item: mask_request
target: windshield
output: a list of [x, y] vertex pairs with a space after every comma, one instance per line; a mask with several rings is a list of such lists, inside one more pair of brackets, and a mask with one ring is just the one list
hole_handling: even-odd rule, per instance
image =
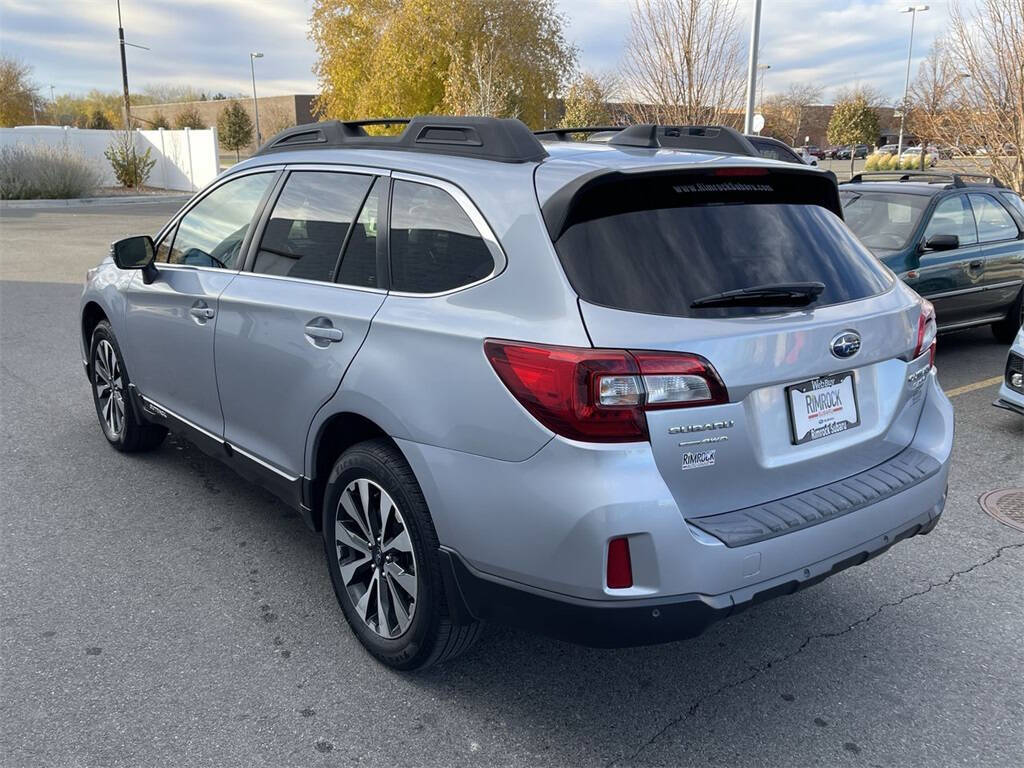
[[[890, 276], [831, 211], [813, 204], [744, 203], [682, 206], [614, 212], [573, 223], [556, 242], [556, 249], [570, 281], [583, 300], [624, 310], [684, 317], [731, 317], [792, 311], [794, 304], [811, 309], [879, 294], [892, 285]], [[802, 292], [802, 301], [762, 297], [756, 301], [701, 302], [717, 293], [753, 288], [770, 294]]]
[[903, 193], [854, 191], [847, 188], [840, 191], [840, 196], [844, 209], [844, 216], [848, 226], [867, 247], [873, 249], [898, 250], [907, 246], [930, 200], [928, 196]]

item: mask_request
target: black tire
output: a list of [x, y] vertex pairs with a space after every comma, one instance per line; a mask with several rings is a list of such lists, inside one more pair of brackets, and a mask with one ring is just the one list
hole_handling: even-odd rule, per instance
[[[94, 403], [102, 432], [110, 444], [117, 450], [123, 452], [140, 452], [152, 450], [160, 445], [166, 437], [167, 429], [163, 426], [140, 421], [130, 403], [129, 378], [118, 343], [108, 321], [104, 320], [98, 323], [91, 338], [88, 371]], [[116, 383], [111, 394], [104, 396], [101, 392], [107, 392], [110, 388], [105, 385], [103, 373], [110, 364], [99, 359], [106, 351], [106, 344], [113, 350], [116, 373]], [[113, 398], [117, 400], [116, 404], [121, 413], [121, 419], [112, 425], [107, 416], [108, 401]], [[109, 403], [109, 407], [114, 407], [115, 403]]]
[[1009, 344], [1013, 342], [1015, 337], [1022, 325], [1024, 325], [1024, 288], [1018, 294], [1017, 298], [1006, 318], [991, 325], [992, 333], [998, 341], [1005, 344]]
[[[382, 663], [397, 670], [422, 669], [448, 660], [469, 649], [480, 637], [483, 627], [481, 622], [456, 625], [450, 620], [438, 551], [439, 544], [427, 505], [412, 470], [396, 447], [387, 439], [376, 439], [357, 444], [344, 452], [335, 463], [326, 485], [322, 512], [325, 553], [331, 580], [340, 606], [352, 630], [369, 653]], [[342, 576], [340, 557], [359, 560], [365, 557], [357, 550], [339, 544], [337, 531], [339, 511], [342, 507], [342, 495], [352, 482], [367, 479], [387, 493], [400, 513], [401, 521], [411, 541], [416, 582], [416, 594], [410, 622], [399, 635], [386, 637], [358, 612], [351, 585], [362, 577], [346, 584]], [[370, 556], [359, 572], [366, 576], [366, 568], [374, 567], [374, 556]], [[381, 563], [380, 553], [377, 549], [376, 562]]]

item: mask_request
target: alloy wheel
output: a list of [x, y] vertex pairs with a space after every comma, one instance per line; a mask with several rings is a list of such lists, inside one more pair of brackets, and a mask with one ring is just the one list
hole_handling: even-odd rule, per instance
[[124, 430], [125, 416], [125, 397], [121, 365], [112, 344], [106, 339], [101, 339], [97, 344], [93, 367], [93, 381], [101, 420], [108, 435], [112, 439], [118, 438]]
[[418, 584], [416, 560], [408, 530], [401, 512], [388, 493], [371, 479], [359, 478], [349, 483], [342, 493], [336, 512], [335, 533], [338, 562], [343, 584], [359, 617], [369, 628], [382, 637], [392, 639], [399, 637], [409, 628], [416, 610]]

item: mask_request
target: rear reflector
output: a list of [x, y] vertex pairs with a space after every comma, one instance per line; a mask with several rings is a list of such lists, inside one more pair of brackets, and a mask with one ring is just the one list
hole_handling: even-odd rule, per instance
[[648, 439], [645, 410], [692, 407], [729, 402], [726, 389], [710, 363], [699, 356], [686, 354], [531, 345], [488, 339], [484, 346], [486, 355], [501, 380], [522, 405], [539, 421], [553, 432], [571, 439], [594, 442], [624, 442]]
[[628, 537], [615, 538], [609, 542], [606, 580], [608, 588], [615, 589], [620, 589], [632, 587], [633, 583]]

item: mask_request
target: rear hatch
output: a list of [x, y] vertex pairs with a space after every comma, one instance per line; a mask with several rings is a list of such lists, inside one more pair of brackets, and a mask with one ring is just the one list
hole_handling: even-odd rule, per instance
[[566, 275], [579, 295], [582, 318], [595, 347], [699, 355], [711, 364], [725, 388], [727, 402], [646, 411], [648, 429], [658, 467], [687, 518], [697, 518], [767, 502], [840, 480], [877, 465], [903, 450], [913, 439], [921, 405], [920, 389], [908, 383], [908, 371], [928, 365], [927, 352], [915, 359], [922, 304], [856, 241], [842, 221], [834, 180], [816, 171], [731, 166], [719, 169], [596, 175], [544, 208], [545, 216]]

